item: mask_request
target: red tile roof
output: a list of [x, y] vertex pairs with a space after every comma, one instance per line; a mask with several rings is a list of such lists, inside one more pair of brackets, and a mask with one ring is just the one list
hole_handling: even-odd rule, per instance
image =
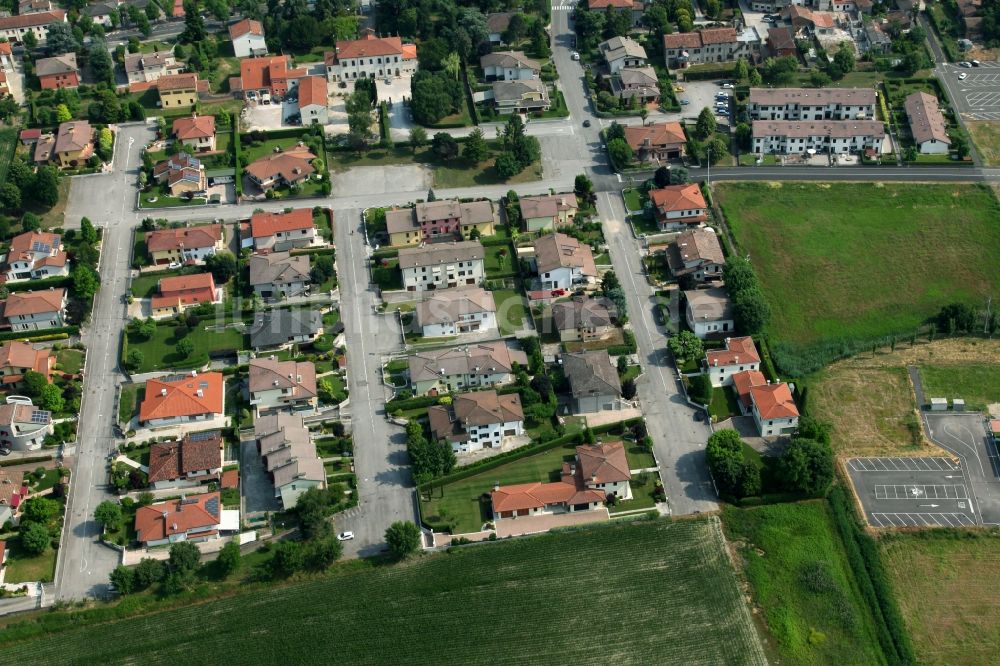
[[191, 275], [184, 275], [164, 278], [159, 281], [159, 294], [151, 298], [151, 306], [155, 309], [179, 304], [186, 305], [215, 302], [215, 283], [211, 273], [199, 273]]
[[336, 41], [336, 56], [338, 60], [367, 57], [374, 57], [390, 55], [403, 55], [403, 44], [399, 36], [377, 37], [373, 32], [369, 32], [358, 40]]
[[747, 364], [760, 363], [760, 356], [751, 337], [726, 338], [726, 349], [720, 350], [711, 350], [706, 353], [707, 363], [710, 367], [735, 365], [743, 363]]
[[992, 434], [1000, 434], [1000, 419], [992, 419], [989, 424]]
[[278, 178], [289, 183], [296, 183], [308, 177], [316, 171], [310, 162], [317, 157], [306, 149], [294, 149], [279, 153], [270, 154], [258, 159], [250, 164], [245, 171], [262, 183]]
[[9, 41], [0, 43], [0, 55], [12, 55], [12, 45]]
[[215, 135], [215, 117], [208, 115], [178, 118], [174, 122], [172, 128], [173, 133], [177, 139], [181, 140], [211, 137]]
[[181, 441], [159, 442], [152, 444], [150, 450], [148, 480], [150, 484], [160, 481], [167, 481], [180, 479], [194, 472], [217, 469], [222, 465], [222, 437], [219, 431], [200, 433], [195, 438], [189, 433]]
[[679, 122], [666, 122], [664, 123], [655, 123], [639, 127], [633, 126], [626, 126], [624, 130], [626, 142], [631, 146], [633, 150], [638, 150], [648, 143], [652, 147], [680, 144], [686, 144], [686, 138]]
[[9, 506], [16, 507], [20, 502], [20, 491], [23, 481], [23, 472], [0, 468], [0, 506]]
[[223, 378], [220, 372], [209, 372], [203, 374], [164, 379], [151, 379], [146, 383], [144, 399], [140, 408], [139, 420], [144, 422], [150, 420], [223, 413]]
[[141, 507], [136, 511], [135, 524], [137, 540], [143, 543], [164, 540], [171, 536], [180, 534], [197, 535], [209, 535], [217, 533], [221, 520], [221, 497], [219, 493], [207, 493], [184, 499], [173, 500]]
[[61, 288], [41, 291], [18, 293], [11, 293], [5, 301], [0, 301], [3, 305], [3, 316], [8, 319], [13, 316], [24, 315], [29, 315], [60, 311], [67, 291]]
[[327, 81], [324, 77], [314, 76], [309, 76], [300, 80], [298, 85], [299, 95], [299, 108], [302, 109], [308, 106], [313, 105], [327, 106], [328, 97], [327, 86]]
[[197, 248], [206, 248], [214, 246], [222, 237], [222, 226], [218, 224], [203, 226], [156, 230], [146, 233], [145, 240], [149, 253], [161, 251]]
[[618, 441], [594, 445], [586, 445], [578, 446], [576, 450], [579, 461], [582, 479], [586, 482], [595, 483], [612, 483], [627, 481], [631, 478], [630, 470], [623, 442]]
[[280, 83], [285, 82], [289, 78], [300, 78], [306, 75], [307, 70], [303, 68], [290, 70], [288, 56], [284, 55], [249, 58], [245, 58], [240, 61], [240, 76], [236, 77], [242, 90], [254, 90], [262, 88], [271, 88], [276, 82]]
[[237, 488], [239, 484], [239, 471], [235, 469], [223, 471], [220, 483], [220, 487], [223, 489], [232, 488]]
[[502, 486], [492, 492], [491, 497], [494, 512], [503, 512], [530, 509], [541, 509], [550, 504], [579, 504], [605, 501], [605, 495], [603, 491], [584, 488], [579, 490], [574, 483], [561, 481], [549, 483], [530, 483]]
[[251, 233], [253, 238], [259, 238], [272, 236], [280, 232], [287, 232], [297, 230], [314, 228], [312, 209], [306, 208], [300, 208], [288, 212], [278, 213], [263, 212], [254, 214], [251, 218]]
[[606, 9], [610, 7], [632, 9], [634, 5], [633, 0], [588, 0], [588, 9], [595, 10]]
[[19, 15], [0, 18], [0, 30], [16, 28], [25, 28], [37, 26], [43, 26], [64, 21], [66, 17], [66, 11], [62, 9], [55, 9], [50, 11]]
[[769, 384], [752, 386], [750, 390], [751, 399], [756, 406], [762, 420], [799, 417], [799, 413], [796, 406], [789, 387], [786, 383], [773, 383]]
[[733, 375], [733, 385], [739, 399], [746, 409], [751, 406], [750, 389], [756, 385], [766, 385], [766, 379], [762, 373], [757, 370], [739, 372]]
[[21, 131], [19, 137], [22, 142], [29, 140], [37, 140], [41, 135], [41, 129], [35, 128], [30, 129], [26, 129]]
[[250, 19], [244, 19], [229, 26], [229, 34], [231, 39], [235, 39], [249, 33], [254, 35], [263, 36], [264, 32], [261, 22]]
[[[11, 341], [0, 346], [0, 369], [7, 368], [18, 370], [31, 370], [43, 374], [48, 380], [55, 360], [49, 349], [36, 349], [29, 343], [17, 341]], [[20, 374], [4, 376], [4, 380], [9, 380], [16, 376], [20, 380]]]
[[199, 80], [197, 74], [193, 73], [183, 73], [162, 76], [156, 80], [155, 84], [159, 91], [168, 91], [186, 89], [198, 89]]

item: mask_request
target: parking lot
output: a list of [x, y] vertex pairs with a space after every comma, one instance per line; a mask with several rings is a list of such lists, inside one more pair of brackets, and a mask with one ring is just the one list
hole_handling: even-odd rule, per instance
[[[958, 110], [966, 118], [972, 120], [1000, 120], [1000, 62], [982, 62], [979, 67], [963, 68], [954, 64], [942, 65], [946, 85], [950, 88]], [[963, 81], [958, 78], [963, 73], [967, 76]]]
[[940, 414], [925, 412], [924, 416], [929, 437], [937, 444], [952, 453], [959, 459], [969, 481], [973, 500], [980, 515], [981, 524], [990, 525], [1000, 524], [1000, 462], [995, 444], [987, 433], [985, 419], [978, 413], [964, 414], [960, 413]]
[[[696, 119], [704, 107], [715, 108], [715, 96], [719, 93], [732, 94], [731, 90], [723, 89], [717, 81], [710, 80], [706, 81], [686, 81], [679, 84], [684, 88], [684, 92], [677, 92], [678, 100], [688, 100], [689, 104], [682, 106], [682, 117]], [[726, 119], [720, 116], [716, 119], [721, 123]]]

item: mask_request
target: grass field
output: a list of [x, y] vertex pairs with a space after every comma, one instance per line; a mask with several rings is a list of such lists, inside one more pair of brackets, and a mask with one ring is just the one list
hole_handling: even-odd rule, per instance
[[152, 272], [135, 277], [132, 281], [130, 286], [132, 294], [135, 298], [148, 298], [158, 293], [158, 288], [160, 280], [170, 277], [174, 277], [182, 275], [190, 275], [205, 272], [201, 267], [187, 267], [171, 270]]
[[134, 383], [122, 384], [119, 406], [119, 422], [123, 424], [127, 424], [136, 412], [139, 396], [139, 392], [144, 390], [142, 386]]
[[5, 566], [5, 572], [4, 583], [10, 583], [33, 582], [37, 581], [48, 582], [53, 580], [56, 558], [56, 551], [48, 547], [41, 555], [31, 556], [20, 549], [17, 539], [8, 542], [9, 553], [8, 560]]
[[926, 398], [935, 397], [964, 398], [968, 409], [984, 409], [988, 404], [1000, 402], [1000, 359], [994, 359], [997, 364], [926, 365], [919, 367]]
[[136, 371], [141, 373], [177, 367], [191, 367], [207, 362], [209, 353], [220, 351], [235, 351], [245, 347], [245, 335], [233, 328], [228, 327], [223, 330], [207, 330], [203, 325], [191, 330], [184, 338], [193, 342], [195, 352], [188, 358], [183, 358], [176, 350], [177, 342], [175, 326], [160, 324], [151, 339], [139, 341], [133, 333], [128, 333], [128, 351], [139, 349], [143, 355], [143, 365]]
[[762, 619], [766, 623], [774, 643], [767, 646], [776, 654], [775, 663], [816, 664], [883, 664], [870, 612], [858, 592], [857, 583], [847, 561], [843, 543], [835, 529], [825, 500], [805, 503], [771, 505], [750, 509], [724, 508], [723, 521], [727, 537], [739, 544], [744, 568], [755, 602], [762, 610]]
[[896, 534], [882, 540], [883, 558], [919, 662], [927, 665], [970, 666], [995, 662], [1000, 643], [1000, 625], [995, 621], [1000, 609], [1000, 600], [994, 587], [984, 581], [994, 580], [1000, 564], [1000, 536], [993, 534], [934, 530], [913, 534]]
[[[676, 522], [660, 521], [619, 525], [516, 540], [422, 558], [405, 566], [378, 566], [362, 563], [341, 565], [325, 579], [279, 587], [252, 588], [237, 596], [123, 620], [79, 626], [26, 641], [4, 645], [5, 661], [36, 664], [113, 663], [173, 664], [212, 661], [205, 655], [226, 654], [234, 663], [313, 663], [320, 654], [336, 655], [337, 664], [442, 664], [447, 663], [572, 664], [593, 663], [595, 655], [616, 664], [765, 664], [764, 656], [726, 553], [716, 518]], [[164, 624], [186, 627], [183, 635], [163, 630]]]
[[967, 121], [965, 124], [985, 166], [995, 166], [1000, 164], [1000, 121]]
[[956, 301], [980, 304], [986, 296], [1000, 291], [1000, 226], [994, 224], [1000, 213], [995, 195], [986, 187], [969, 185], [935, 185], [728, 183], [716, 187], [716, 194], [742, 252], [749, 255], [763, 284], [773, 312], [770, 331], [779, 341], [799, 348], [825, 343], [876, 339], [895, 333], [909, 334], [944, 305]]
[[56, 356], [57, 360], [56, 368], [64, 372], [74, 374], [79, 373], [83, 366], [85, 359], [85, 354], [82, 350], [72, 349], [64, 349], [57, 352]]
[[493, 290], [493, 294], [497, 310], [497, 322], [502, 335], [512, 335], [523, 326], [525, 311], [524, 299], [519, 292], [512, 290]]

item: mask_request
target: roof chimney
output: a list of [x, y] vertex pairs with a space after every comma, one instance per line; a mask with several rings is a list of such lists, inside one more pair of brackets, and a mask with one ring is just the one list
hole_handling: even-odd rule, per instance
[[495, 492], [499, 491], [500, 487], [499, 482], [495, 482], [493, 486], [493, 491]]
[[166, 388], [162, 388], [160, 392], [161, 397], [162, 396], [166, 396], [167, 394], [167, 390]]
[[204, 397], [204, 393], [202, 389], [198, 389], [196, 392], [196, 396], [199, 397], [199, 398]]

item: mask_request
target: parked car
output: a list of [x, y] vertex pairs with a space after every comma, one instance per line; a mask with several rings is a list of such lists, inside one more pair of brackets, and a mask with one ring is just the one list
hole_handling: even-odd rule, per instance
[[591, 127], [591, 122], [589, 119], [585, 119], [583, 122], [583, 127]]
[[971, 63], [967, 61], [962, 61], [958, 63], [960, 67], [967, 68], [973, 67]]
[[734, 89], [734, 84], [728, 82], [724, 82], [723, 84], [722, 82], [722, 87], [725, 89]]
[[962, 72], [958, 74], [958, 79], [961, 80], [965, 80], [967, 77], [967, 73], [963, 72]]
[[978, 60], [975, 59], [971, 61], [971, 65], [974, 67], [979, 67], [981, 64], [982, 63]]
[[682, 99], [678, 102], [683, 106], [685, 106], [690, 104], [690, 100], [686, 99]]
[[6, 456], [10, 455], [11, 451], [11, 449], [7, 448], [0, 448], [0, 456]]
[[577, 61], [581, 60], [580, 59], [580, 54], [577, 52], [573, 52], [572, 55], [572, 60]]
[[181, 263], [179, 262], [173, 261], [175, 262], [170, 262], [168, 266], [169, 269], [176, 269], [181, 267]]
[[343, 541], [350, 540], [354, 539], [354, 535], [352, 531], [347, 531], [340, 533], [337, 537], [339, 541]]

